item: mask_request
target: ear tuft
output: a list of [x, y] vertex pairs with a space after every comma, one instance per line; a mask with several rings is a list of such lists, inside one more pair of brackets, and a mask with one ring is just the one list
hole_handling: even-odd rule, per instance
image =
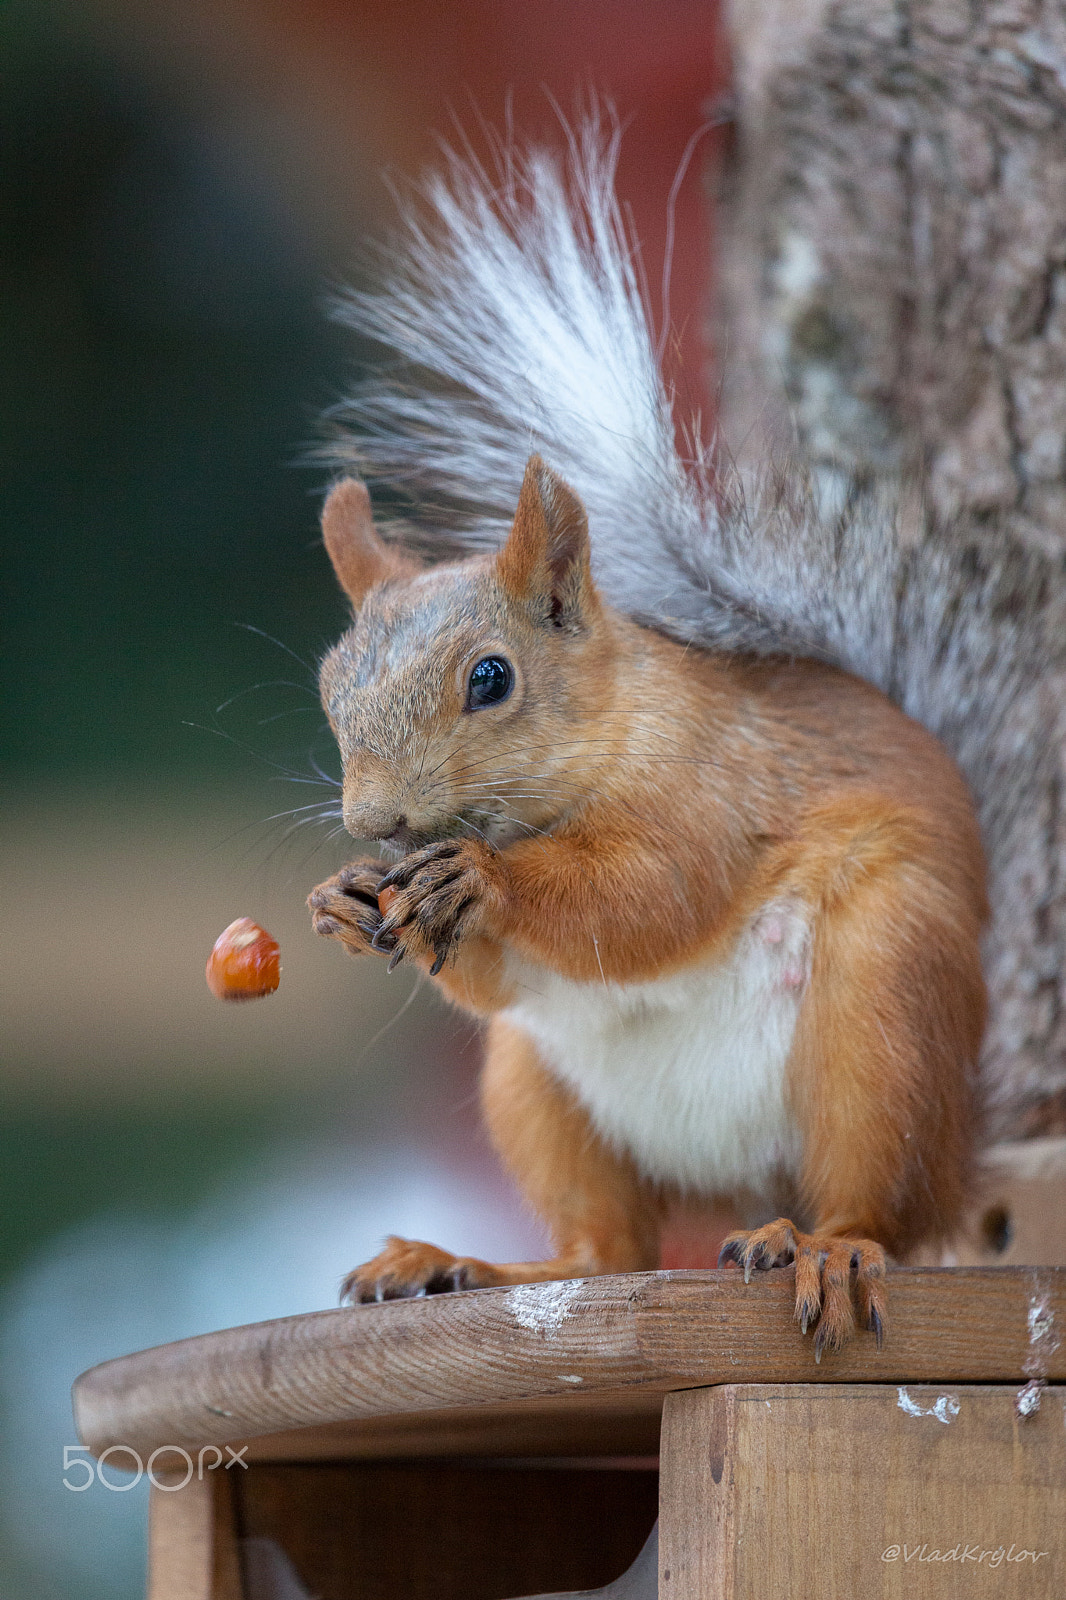
[[588, 525], [584, 507], [574, 492], [537, 454], [528, 460], [512, 530], [497, 560], [497, 573], [505, 588], [517, 598], [534, 603], [554, 625], [574, 630], [587, 621], [598, 603], [591, 576]]
[[387, 546], [375, 530], [368, 490], [362, 481], [346, 478], [334, 485], [325, 502], [321, 518], [324, 543], [339, 583], [357, 609], [370, 587], [388, 577], [403, 575], [417, 570], [416, 562]]

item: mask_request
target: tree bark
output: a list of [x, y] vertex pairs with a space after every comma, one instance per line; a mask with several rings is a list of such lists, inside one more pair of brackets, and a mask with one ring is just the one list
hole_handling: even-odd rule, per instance
[[[733, 0], [729, 21], [735, 69], [735, 137], [721, 168], [718, 219], [718, 326], [722, 436], [742, 467], [770, 449], [793, 448], [840, 489], [858, 475], [893, 478], [914, 508], [915, 537], [989, 537], [1039, 550], [1060, 574], [1066, 547], [1066, 4], [1061, 0]], [[1001, 903], [988, 954], [992, 1005], [986, 1065], [998, 1088], [998, 1131], [1049, 1130], [1066, 1111], [1066, 803], [1061, 754], [1035, 816], [1023, 883], [992, 883]], [[1042, 732], [1057, 739], [1064, 723], [1053, 709]]]

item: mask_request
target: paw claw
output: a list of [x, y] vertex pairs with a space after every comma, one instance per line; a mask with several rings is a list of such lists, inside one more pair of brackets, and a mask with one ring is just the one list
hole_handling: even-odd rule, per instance
[[497, 1270], [486, 1263], [470, 1258], [458, 1258], [429, 1244], [393, 1237], [388, 1239], [384, 1248], [376, 1258], [351, 1272], [342, 1285], [341, 1300], [356, 1305], [404, 1299], [419, 1299], [456, 1290], [476, 1288], [498, 1281]]
[[743, 1248], [742, 1242], [733, 1236], [725, 1240], [720, 1249], [717, 1262], [717, 1267], [721, 1268], [729, 1262], [739, 1264], [742, 1258]]
[[819, 1366], [824, 1352], [834, 1353], [847, 1343], [857, 1324], [873, 1333], [879, 1350], [884, 1339], [884, 1250], [870, 1239], [854, 1239], [826, 1233], [802, 1234], [783, 1218], [746, 1234], [732, 1235], [724, 1242], [719, 1255], [719, 1266], [731, 1259], [744, 1266], [745, 1283], [750, 1283], [752, 1271], [765, 1271], [780, 1265], [795, 1264], [795, 1315], [803, 1336], [814, 1329], [814, 1358]]
[[469, 841], [446, 840], [414, 852], [391, 869], [380, 882], [380, 890], [393, 889], [397, 897], [383, 921], [374, 948], [385, 949], [384, 939], [402, 929], [406, 953], [432, 957], [432, 976], [437, 976], [453, 947], [471, 931], [482, 914], [493, 871], [494, 852]]

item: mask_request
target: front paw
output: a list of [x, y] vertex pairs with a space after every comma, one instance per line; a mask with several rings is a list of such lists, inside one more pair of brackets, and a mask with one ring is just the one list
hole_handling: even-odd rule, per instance
[[314, 931], [320, 935], [337, 939], [353, 956], [373, 951], [388, 953], [392, 948], [387, 939], [376, 942], [381, 934], [382, 918], [378, 905], [378, 896], [385, 870], [384, 864], [378, 860], [364, 859], [350, 862], [336, 874], [314, 889], [307, 899]]
[[498, 1281], [498, 1273], [490, 1264], [471, 1258], [459, 1258], [427, 1243], [390, 1236], [383, 1251], [369, 1262], [353, 1270], [342, 1282], [340, 1300], [354, 1305], [403, 1298], [420, 1298], [428, 1295], [484, 1286]]
[[430, 976], [439, 972], [449, 952], [462, 938], [483, 931], [486, 913], [496, 894], [499, 872], [496, 853], [479, 841], [446, 840], [412, 853], [385, 875], [380, 888], [395, 891], [375, 941], [375, 948], [388, 948], [390, 938], [399, 950], [419, 955], [433, 954]]
[[[719, 1267], [730, 1260], [743, 1267], [746, 1283], [752, 1272], [795, 1263], [795, 1316], [805, 1334], [811, 1326], [815, 1331], [815, 1360], [819, 1363], [824, 1350], [837, 1351], [853, 1336], [857, 1308], [860, 1325], [874, 1333], [879, 1350], [883, 1342], [885, 1315], [885, 1251], [878, 1243], [868, 1239], [843, 1237], [823, 1232], [802, 1233], [785, 1217], [753, 1231], [732, 1233], [724, 1242], [719, 1255]], [[854, 1272], [854, 1302], [852, 1296], [852, 1273]]]

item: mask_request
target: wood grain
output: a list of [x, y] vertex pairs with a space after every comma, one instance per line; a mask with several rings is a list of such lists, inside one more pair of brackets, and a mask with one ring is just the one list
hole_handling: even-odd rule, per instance
[[868, 1334], [816, 1368], [811, 1347], [792, 1320], [793, 1271], [759, 1275], [747, 1286], [738, 1271], [629, 1274], [512, 1289], [493, 1289], [302, 1316], [214, 1333], [108, 1362], [85, 1373], [74, 1386], [75, 1419], [81, 1439], [95, 1453], [120, 1442], [146, 1453], [164, 1443], [192, 1447], [413, 1412], [429, 1413], [549, 1397], [646, 1394], [732, 1382], [1021, 1382], [1031, 1375], [1066, 1379], [1066, 1268], [900, 1270], [889, 1274], [890, 1319], [885, 1348], [878, 1354]]
[[669, 1395], [663, 1413], [660, 1533], [660, 1600], [787, 1600], [796, 1595], [817, 1595], [822, 1600], [943, 1600], [980, 1593], [1026, 1600], [1059, 1600], [1066, 1591], [1066, 1526], [1062, 1498], [1066, 1472], [1065, 1389], [1046, 1389], [1038, 1412], [1019, 1419], [1015, 1387], [809, 1385], [788, 1387], [755, 1385]]

